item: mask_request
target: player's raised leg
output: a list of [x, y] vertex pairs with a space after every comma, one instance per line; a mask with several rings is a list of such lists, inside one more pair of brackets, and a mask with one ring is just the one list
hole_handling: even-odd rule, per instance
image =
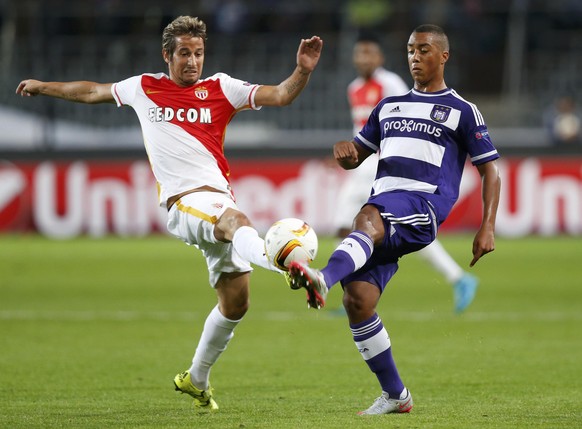
[[318, 270], [308, 267], [306, 263], [298, 262], [291, 263], [289, 272], [291, 279], [291, 287], [295, 289], [303, 287], [308, 290], [308, 305], [312, 308], [318, 309], [323, 307], [328, 290], [336, 283], [363, 266], [373, 253], [373, 241], [371, 237], [362, 231], [353, 231], [342, 241], [329, 258], [327, 266], [321, 270]]
[[234, 201], [225, 201], [221, 203], [223, 208], [219, 211], [213, 224], [213, 239], [222, 242], [231, 242], [236, 252], [241, 258], [250, 263], [273, 271], [279, 272], [281, 271], [270, 263], [265, 253], [265, 243], [256, 230], [252, 225], [250, 220], [244, 213], [239, 210]]
[[242, 258], [253, 264], [272, 271], [281, 272], [281, 270], [271, 264], [266, 255], [265, 250], [265, 241], [259, 236], [257, 231], [252, 226], [242, 226], [237, 229], [233, 235], [232, 242], [235, 249]]

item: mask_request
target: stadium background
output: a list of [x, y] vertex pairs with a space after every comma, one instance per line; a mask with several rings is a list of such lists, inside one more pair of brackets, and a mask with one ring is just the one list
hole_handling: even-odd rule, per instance
[[[341, 289], [335, 286], [323, 311], [306, 311], [303, 295], [290, 292], [276, 273], [255, 269], [252, 280], [252, 307], [211, 377], [222, 412], [210, 415], [192, 414], [191, 402], [172, 389], [173, 375], [187, 366], [207, 313], [216, 303], [216, 294], [207, 284], [205, 260], [200, 253], [161, 233], [165, 228], [134, 112], [109, 106], [86, 106], [46, 98], [22, 99], [13, 93], [22, 78], [117, 80], [135, 73], [166, 70], [160, 56], [160, 31], [167, 22], [178, 14], [196, 14], [208, 21], [210, 36], [204, 74], [220, 70], [255, 82], [276, 83], [290, 72], [299, 38], [316, 33], [325, 38], [324, 56], [306, 91], [291, 107], [240, 113], [231, 124], [226, 143], [238, 199], [258, 227], [264, 228], [273, 217], [296, 214], [317, 222], [317, 232], [327, 231], [341, 174], [326, 163], [332, 143], [351, 134], [344, 87], [355, 74], [349, 56], [358, 25], [379, 30], [388, 54], [388, 66], [407, 78], [404, 44], [411, 29], [420, 22], [436, 22], [446, 27], [454, 46], [446, 81], [482, 109], [502, 158], [503, 187], [495, 251], [470, 270], [482, 281], [476, 300], [465, 314], [455, 315], [447, 281], [418, 257], [403, 258], [399, 272], [377, 308], [389, 330], [399, 368], [414, 395], [415, 407], [411, 415], [388, 416], [375, 426], [446, 429], [582, 428], [581, 331], [582, 145], [553, 145], [542, 120], [555, 99], [568, 92], [580, 100], [582, 49], [582, 3], [578, 0], [464, 0], [254, 1], [0, 0], [0, 429], [105, 428], [173, 429], [178, 428], [369, 428], [376, 423], [354, 414], [376, 395], [377, 383], [357, 354], [344, 317], [335, 311], [341, 304]], [[442, 244], [464, 268], [470, 264], [473, 223], [480, 208], [474, 173], [465, 176], [462, 198], [441, 233]], [[316, 267], [322, 266], [337, 242], [322, 236]]]
[[[225, 147], [231, 163], [234, 188], [242, 207], [263, 232], [273, 220], [287, 215], [308, 219], [322, 233], [329, 233], [335, 195], [343, 173], [327, 165], [332, 143], [352, 136], [345, 87], [355, 74], [351, 62], [351, 47], [360, 28], [375, 31], [384, 43], [388, 67], [410, 82], [404, 47], [411, 29], [423, 22], [442, 24], [451, 38], [452, 56], [447, 66], [447, 83], [481, 108], [503, 160], [504, 187], [498, 224], [499, 234], [508, 236], [570, 234], [582, 234], [582, 142], [565, 145], [553, 144], [545, 119], [555, 100], [568, 93], [580, 102], [582, 47], [582, 3], [571, 0], [545, 2], [533, 0], [495, 1], [466, 0], [416, 1], [395, 0], [309, 1], [230, 0], [216, 1], [131, 2], [116, 0], [69, 1], [9, 0], [0, 2], [1, 62], [0, 121], [0, 232], [38, 231], [47, 236], [64, 238], [79, 235], [146, 235], [164, 230], [164, 213], [156, 207], [153, 179], [149, 173], [137, 119], [132, 110], [105, 106], [87, 106], [46, 98], [22, 99], [13, 93], [21, 79], [114, 81], [143, 72], [167, 71], [160, 55], [160, 31], [173, 17], [182, 14], [198, 15], [207, 22], [209, 31], [204, 76], [221, 71], [252, 82], [277, 83], [291, 71], [299, 38], [317, 34], [325, 40], [324, 55], [306, 90], [291, 107], [239, 113], [227, 132]], [[443, 231], [473, 229], [478, 221], [480, 208], [474, 171], [468, 172], [462, 197]]]

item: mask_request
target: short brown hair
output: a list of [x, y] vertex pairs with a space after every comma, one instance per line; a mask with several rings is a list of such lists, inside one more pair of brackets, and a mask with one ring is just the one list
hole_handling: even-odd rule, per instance
[[192, 37], [198, 37], [202, 39], [205, 44], [207, 38], [206, 29], [206, 25], [202, 20], [197, 17], [185, 16], [179, 16], [166, 26], [162, 35], [162, 48], [171, 56], [175, 50], [176, 44], [175, 37], [188, 34]]

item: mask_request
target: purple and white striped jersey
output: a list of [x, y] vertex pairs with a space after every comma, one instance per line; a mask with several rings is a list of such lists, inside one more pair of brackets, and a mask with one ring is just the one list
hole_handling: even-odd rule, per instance
[[423, 93], [413, 89], [404, 95], [385, 98], [375, 107], [366, 124], [354, 139], [359, 144], [373, 152], [379, 152], [380, 156], [377, 173], [372, 188], [372, 195], [394, 191], [404, 191], [421, 192], [422, 197], [430, 201], [435, 208], [439, 223], [444, 221], [458, 197], [461, 178], [468, 154], [474, 166], [497, 159], [499, 155], [492, 143], [485, 123], [481, 114], [475, 105], [466, 101], [452, 89], [448, 88], [442, 91], [431, 93]]

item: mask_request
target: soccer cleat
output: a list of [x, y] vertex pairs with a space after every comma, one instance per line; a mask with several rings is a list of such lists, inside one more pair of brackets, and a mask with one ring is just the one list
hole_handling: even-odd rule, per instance
[[461, 313], [470, 305], [473, 300], [475, 296], [477, 287], [479, 282], [477, 278], [470, 274], [466, 273], [453, 285], [454, 293], [454, 304], [456, 313]]
[[324, 306], [328, 291], [323, 275], [320, 271], [309, 267], [306, 263], [294, 261], [289, 264], [289, 273], [291, 281], [291, 288], [294, 289], [305, 288], [307, 291], [307, 300], [308, 308], [320, 309]]
[[373, 404], [368, 409], [358, 412], [358, 415], [377, 415], [393, 413], [409, 413], [413, 407], [413, 400], [410, 391], [406, 388], [406, 396], [402, 399], [392, 399], [387, 397], [383, 394], [375, 400]]
[[204, 410], [213, 411], [218, 410], [218, 406], [212, 396], [212, 388], [209, 386], [207, 390], [202, 390], [197, 388], [192, 384], [189, 371], [184, 372], [176, 375], [174, 379], [175, 390], [189, 395], [194, 398], [193, 403], [194, 407]]
[[286, 284], [292, 289], [299, 289], [300, 287], [294, 285], [294, 283], [293, 283], [290, 275], [289, 272], [282, 271], [282, 276], [283, 274]]

